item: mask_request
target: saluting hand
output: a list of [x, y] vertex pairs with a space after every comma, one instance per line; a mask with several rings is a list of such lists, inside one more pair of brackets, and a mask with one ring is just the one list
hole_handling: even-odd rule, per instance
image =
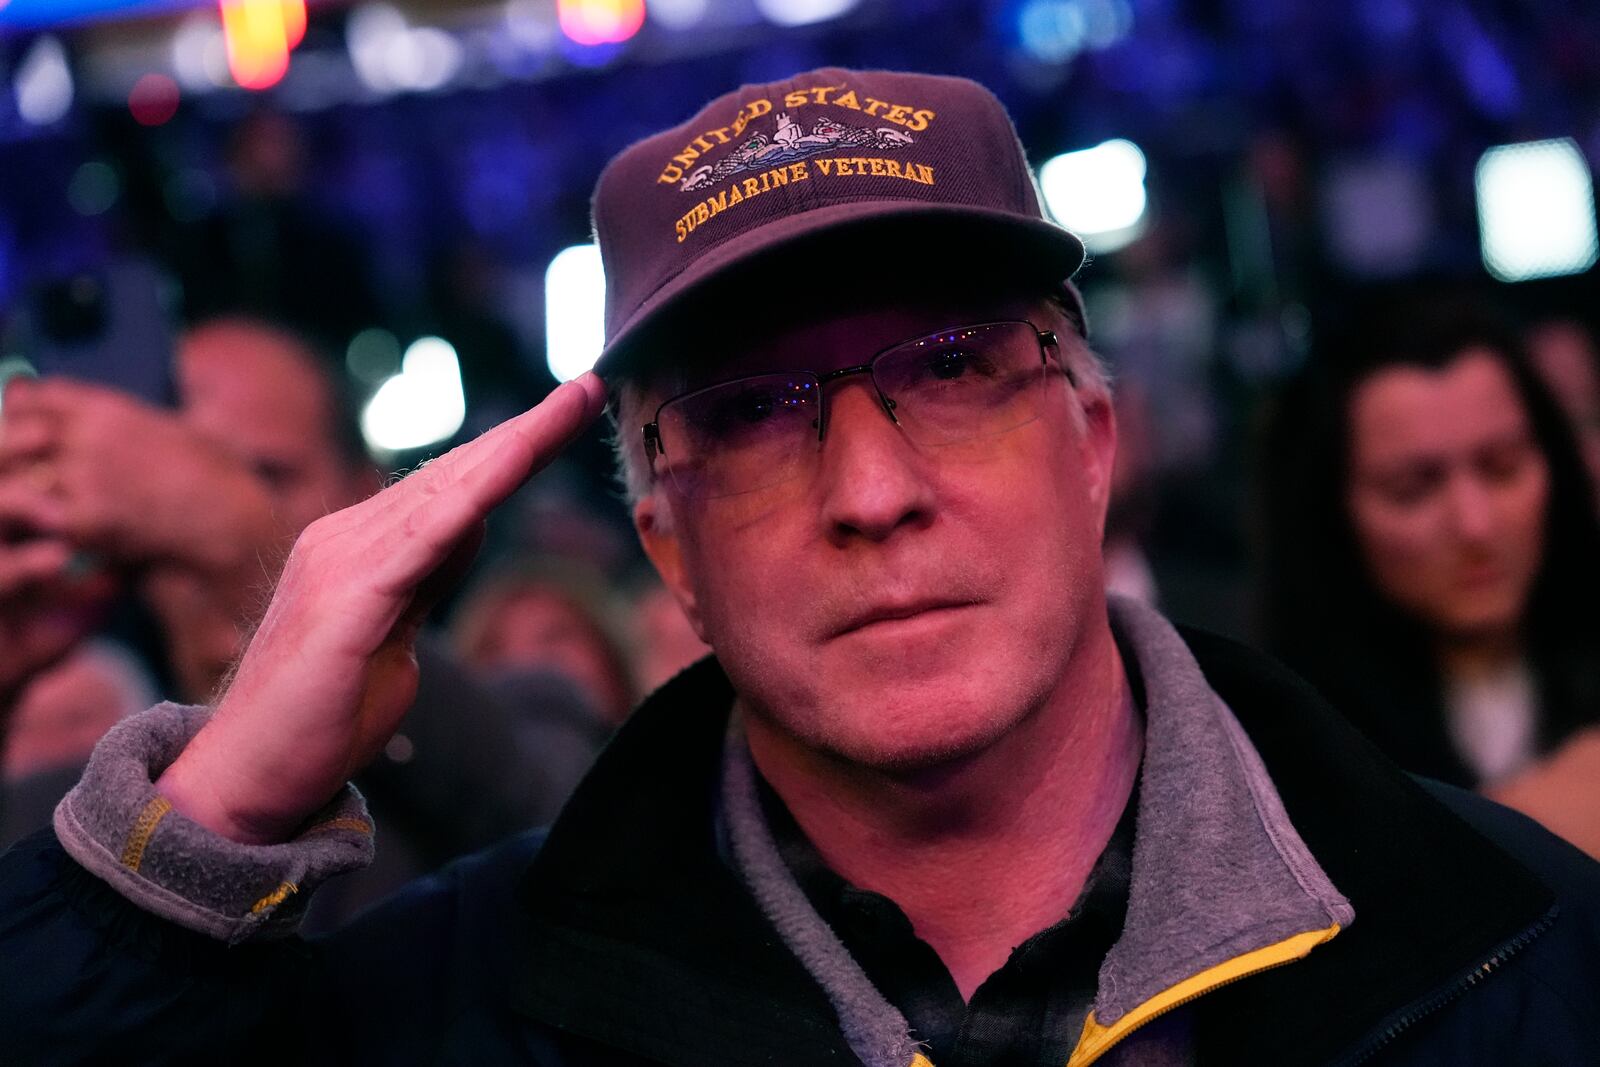
[[457, 448], [361, 503], [317, 520], [302, 533], [284, 566], [271, 602], [212, 718], [156, 784], [182, 814], [242, 843], [284, 841], [387, 743], [416, 694], [418, 670], [413, 647], [421, 623], [441, 594], [466, 568], [480, 543], [485, 516], [591, 423], [605, 407], [604, 385], [590, 373], [560, 387], [539, 405]]

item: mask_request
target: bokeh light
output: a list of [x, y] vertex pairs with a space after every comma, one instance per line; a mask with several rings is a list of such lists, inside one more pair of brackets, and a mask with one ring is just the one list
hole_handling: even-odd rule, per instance
[[352, 12], [346, 30], [347, 47], [358, 78], [365, 87], [374, 93], [387, 94], [404, 91], [432, 91], [447, 85], [460, 70], [464, 56], [460, 43], [446, 31], [433, 27], [412, 27], [398, 9], [385, 3], [369, 3]]
[[465, 400], [456, 350], [445, 339], [430, 336], [418, 339], [408, 347], [402, 360], [400, 373], [385, 380], [363, 410], [361, 421], [362, 435], [370, 448], [381, 453], [396, 453], [421, 448], [450, 439], [461, 427], [465, 418]]
[[171, 120], [178, 110], [180, 99], [179, 85], [169, 76], [157, 73], [148, 73], [139, 78], [130, 92], [128, 100], [129, 109], [136, 122], [145, 127], [159, 126]]
[[789, 27], [813, 24], [838, 18], [857, 6], [858, 0], [756, 0], [756, 7], [765, 18], [776, 25]]
[[1044, 164], [1038, 175], [1048, 209], [1058, 222], [1081, 237], [1088, 250], [1095, 253], [1113, 252], [1129, 243], [1142, 232], [1147, 202], [1145, 179], [1147, 167], [1144, 153], [1130, 141], [1117, 138], [1088, 149], [1057, 155]]
[[289, 52], [304, 36], [306, 21], [305, 0], [220, 0], [229, 67], [235, 81], [242, 87], [256, 90], [268, 88], [282, 80], [289, 67]]
[[182, 89], [192, 93], [220, 88], [233, 84], [228, 67], [227, 48], [224, 32], [216, 12], [195, 12], [182, 20], [173, 36], [171, 47], [172, 68]]
[[709, 8], [709, 0], [650, 0], [648, 7], [648, 16], [653, 23], [672, 30], [683, 30], [694, 26], [704, 20]]
[[18, 65], [15, 77], [15, 92], [17, 111], [25, 121], [37, 126], [50, 125], [65, 117], [71, 109], [74, 96], [74, 83], [63, 46], [55, 36], [45, 35], [37, 39]]
[[1482, 259], [1489, 272], [1502, 281], [1518, 281], [1580, 273], [1595, 265], [1599, 251], [1592, 177], [1579, 146], [1570, 138], [1497, 146], [1484, 153], [1476, 168], [1476, 187]]
[[562, 32], [575, 43], [586, 46], [620, 43], [633, 37], [642, 26], [645, 16], [645, 0], [557, 0], [557, 16]]
[[91, 217], [102, 215], [113, 207], [121, 194], [121, 182], [116, 170], [106, 162], [93, 160], [79, 166], [68, 183], [67, 190], [67, 201], [80, 216]]
[[1083, 51], [1106, 48], [1127, 36], [1133, 24], [1133, 11], [1127, 0], [1026, 0], [1017, 11], [1016, 22], [1017, 36], [1024, 52], [1034, 59], [1050, 63], [1066, 63]]
[[551, 260], [545, 275], [546, 355], [550, 372], [559, 381], [569, 381], [593, 367], [603, 349], [605, 280], [598, 247], [592, 243], [565, 248]]
[[348, 344], [346, 354], [346, 365], [351, 376], [367, 385], [378, 385], [401, 369], [402, 355], [398, 339], [390, 332], [381, 328], [373, 327], [359, 332]]

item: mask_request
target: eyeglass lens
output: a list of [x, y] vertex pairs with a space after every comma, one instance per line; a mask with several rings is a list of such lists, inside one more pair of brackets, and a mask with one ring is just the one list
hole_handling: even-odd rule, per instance
[[[820, 447], [823, 414], [822, 379], [807, 372], [784, 372], [748, 377], [712, 386], [667, 403], [657, 416], [663, 452], [657, 462], [658, 474], [663, 465], [680, 493], [695, 497], [727, 496], [766, 488], [798, 476], [814, 462]], [[910, 341], [880, 353], [870, 364], [873, 384], [890, 403], [892, 415], [908, 439], [919, 445], [942, 445], [1002, 434], [1037, 417], [1045, 372], [1039, 333], [1027, 322], [1001, 322], [961, 328]]]

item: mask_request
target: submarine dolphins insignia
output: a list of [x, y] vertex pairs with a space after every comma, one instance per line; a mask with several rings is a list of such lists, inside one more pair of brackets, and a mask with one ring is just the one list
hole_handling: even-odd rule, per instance
[[770, 136], [760, 132], [753, 133], [718, 163], [701, 165], [683, 179], [679, 190], [688, 191], [708, 187], [729, 176], [762, 167], [779, 166], [837, 149], [868, 147], [879, 149], [894, 149], [912, 143], [914, 139], [908, 132], [887, 127], [870, 128], [849, 126], [830, 118], [820, 118], [807, 134], [786, 112], [776, 115], [777, 128]]

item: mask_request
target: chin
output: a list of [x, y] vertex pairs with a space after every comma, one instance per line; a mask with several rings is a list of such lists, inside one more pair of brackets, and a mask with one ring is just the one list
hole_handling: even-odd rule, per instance
[[1470, 602], [1455, 605], [1438, 620], [1440, 625], [1446, 632], [1465, 639], [1476, 639], [1500, 635], [1516, 630], [1521, 618], [1520, 603], [1509, 603], [1499, 597], [1490, 601]]
[[870, 702], [848, 697], [817, 708], [818, 713], [794, 731], [802, 742], [852, 764], [895, 774], [912, 774], [950, 768], [983, 755], [1010, 734], [1040, 703], [1021, 687], [998, 687], [941, 679], [929, 679], [921, 683], [878, 688]]

